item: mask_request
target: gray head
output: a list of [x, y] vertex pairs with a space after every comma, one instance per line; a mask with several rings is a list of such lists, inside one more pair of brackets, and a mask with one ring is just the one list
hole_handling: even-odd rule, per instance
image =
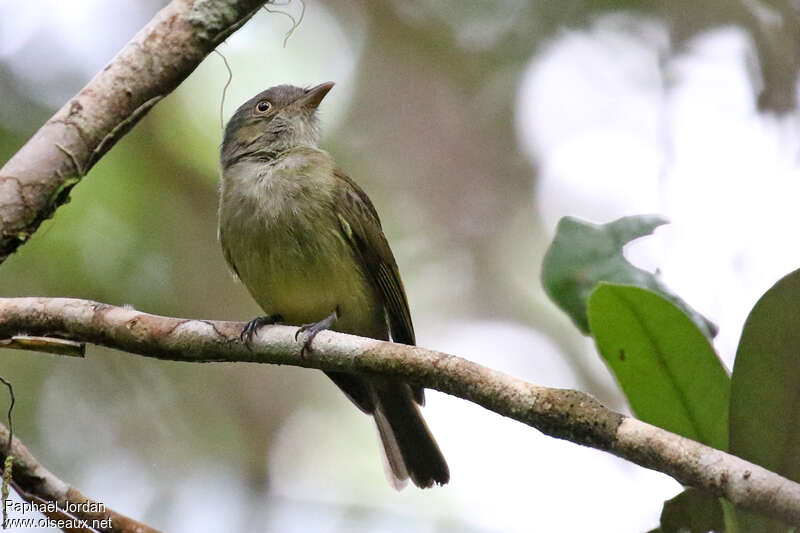
[[223, 168], [237, 161], [247, 158], [269, 160], [282, 151], [301, 145], [316, 146], [319, 138], [319, 129], [316, 114], [319, 104], [335, 83], [326, 82], [311, 88], [302, 88], [289, 85], [280, 85], [263, 91], [239, 107], [226, 126], [221, 153], [221, 161]]

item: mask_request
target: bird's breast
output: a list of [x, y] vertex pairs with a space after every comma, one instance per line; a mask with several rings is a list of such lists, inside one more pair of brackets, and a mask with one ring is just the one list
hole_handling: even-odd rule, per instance
[[287, 324], [297, 325], [319, 321], [338, 308], [341, 316], [334, 329], [346, 332], [381, 338], [386, 330], [382, 304], [341, 229], [335, 209], [333, 194], [324, 181], [311, 179], [287, 179], [286, 174], [262, 172], [258, 179], [249, 181], [238, 191], [227, 191], [229, 198], [222, 200], [220, 211], [220, 236], [226, 257], [254, 298], [267, 314], [280, 314]]

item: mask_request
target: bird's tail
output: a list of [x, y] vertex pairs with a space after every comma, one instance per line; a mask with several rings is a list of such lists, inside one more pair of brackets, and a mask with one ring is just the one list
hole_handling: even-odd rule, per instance
[[449, 481], [449, 468], [436, 442], [430, 432], [413, 397], [410, 387], [404, 383], [386, 380], [381, 380], [373, 383], [375, 398], [375, 408], [373, 412], [383, 447], [387, 476], [391, 484], [398, 490], [402, 489], [409, 478], [419, 488], [430, 488], [434, 483], [442, 485]]

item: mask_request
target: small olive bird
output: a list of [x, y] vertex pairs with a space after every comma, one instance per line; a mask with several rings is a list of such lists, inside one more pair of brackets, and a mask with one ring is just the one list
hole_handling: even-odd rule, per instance
[[[320, 134], [317, 115], [318, 106], [335, 84], [327, 82], [308, 89], [287, 85], [276, 86], [260, 93], [239, 108], [226, 126], [221, 152], [222, 172], [219, 211], [219, 238], [228, 264], [267, 315], [250, 321], [241, 334], [246, 343], [261, 325], [277, 323], [301, 326], [297, 337], [304, 351], [309, 350], [314, 335], [325, 329], [412, 345], [416, 343], [406, 295], [393, 254], [382, 231], [377, 212], [365, 192], [338, 167], [330, 154], [317, 147]], [[417, 406], [424, 404], [424, 389], [390, 378], [330, 372], [326, 373], [362, 411], [373, 416], [382, 442], [389, 480], [396, 489], [402, 488], [409, 477], [420, 488], [449, 482], [449, 469]]]

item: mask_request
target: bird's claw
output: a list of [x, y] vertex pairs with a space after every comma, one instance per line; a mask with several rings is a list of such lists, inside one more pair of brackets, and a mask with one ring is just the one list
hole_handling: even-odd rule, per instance
[[250, 344], [254, 335], [256, 334], [259, 328], [265, 325], [271, 325], [280, 323], [283, 321], [283, 317], [278, 314], [273, 315], [268, 315], [257, 317], [247, 323], [242, 330], [240, 337], [241, 341], [246, 344]]
[[299, 343], [301, 347], [300, 354], [301, 358], [305, 357], [306, 353], [311, 350], [311, 343], [317, 334], [322, 331], [328, 329], [335, 323], [339, 315], [338, 307], [331, 315], [317, 322], [303, 325], [299, 327], [295, 334], [295, 341]]

